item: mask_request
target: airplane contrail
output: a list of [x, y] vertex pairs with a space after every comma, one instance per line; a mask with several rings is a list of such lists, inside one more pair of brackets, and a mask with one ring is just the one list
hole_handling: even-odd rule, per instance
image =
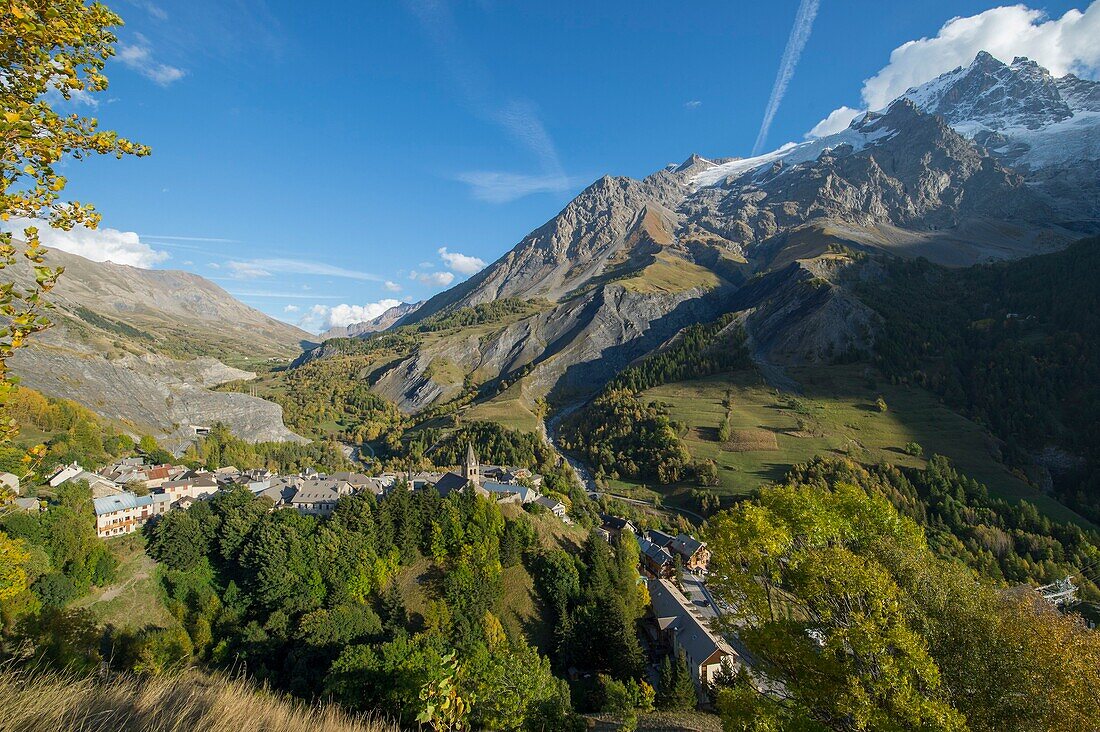
[[801, 0], [780, 64], [758, 135], [752, 150], [752, 156], [758, 155], [765, 142], [770, 126], [784, 96], [789, 82], [812, 30], [813, 23], [819, 8], [820, 0]]

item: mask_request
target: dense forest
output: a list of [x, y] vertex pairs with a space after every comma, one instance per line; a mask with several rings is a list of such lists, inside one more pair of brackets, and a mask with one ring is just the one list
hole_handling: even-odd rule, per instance
[[1095, 521], [1100, 519], [1100, 442], [1095, 437], [1100, 429], [1100, 291], [1094, 280], [1100, 261], [1100, 239], [1084, 239], [1057, 253], [1010, 262], [952, 271], [923, 261], [890, 260], [884, 263], [885, 280], [861, 284], [859, 295], [883, 317], [884, 327], [875, 344], [875, 361], [886, 375], [897, 382], [920, 384], [936, 392], [950, 405], [983, 424], [1004, 441], [1004, 461], [1027, 472], [1036, 461], [1051, 471], [1055, 493], [1066, 504]]
[[1012, 503], [991, 496], [986, 486], [958, 472], [943, 456], [932, 456], [924, 469], [900, 468], [889, 465], [863, 466], [849, 460], [819, 457], [791, 469], [783, 481], [788, 484], [825, 488], [842, 484], [857, 486], [874, 495], [886, 498], [900, 514], [916, 522], [924, 531], [929, 548], [940, 557], [963, 563], [991, 580], [1012, 585], [1031, 583], [1046, 584], [1072, 575], [1081, 587], [1083, 598], [1093, 603], [1100, 602], [1100, 565], [1100, 535], [1072, 523], [1055, 521], [1041, 514], [1035, 506], [1027, 502]]
[[[274, 387], [261, 395], [283, 407], [283, 420], [289, 428], [301, 435], [321, 440], [333, 438], [356, 443], [379, 440], [394, 446], [408, 421], [394, 405], [370, 390], [371, 376], [375, 364], [372, 359], [339, 356], [315, 360], [274, 375]], [[221, 386], [227, 390], [246, 392], [252, 387], [250, 382], [234, 382]]]
[[562, 421], [560, 439], [563, 448], [578, 455], [594, 469], [597, 478], [637, 478], [663, 484], [675, 483], [692, 475], [693, 468], [690, 455], [678, 436], [678, 430], [662, 406], [654, 401], [646, 405], [632, 390], [621, 389], [603, 392], [585, 409]]
[[[86, 482], [67, 482], [52, 491], [47, 510], [41, 513], [23, 512], [0, 512], [0, 544], [7, 544], [7, 551], [0, 550], [0, 563], [8, 563], [0, 573], [21, 567], [27, 588], [13, 595], [0, 604], [0, 618], [7, 627], [18, 618], [36, 614], [41, 610], [50, 613], [64, 607], [71, 601], [88, 593], [93, 585], [102, 586], [114, 581], [119, 560], [96, 534], [91, 492]], [[22, 561], [12, 561], [13, 542], [18, 542]]]
[[[426, 689], [449, 693], [468, 704], [468, 715], [477, 727], [500, 729], [566, 729], [574, 717], [568, 688], [551, 670], [574, 666], [599, 671], [623, 683], [640, 680], [643, 664], [633, 625], [646, 606], [637, 581], [637, 549], [632, 540], [613, 548], [594, 536], [577, 557], [540, 545], [526, 515], [505, 519], [498, 504], [464, 492], [441, 499], [435, 491], [396, 492], [377, 502], [370, 495], [345, 496], [332, 516], [321, 520], [291, 511], [271, 511], [268, 502], [241, 490], [221, 492], [214, 499], [167, 515], [148, 528], [149, 552], [166, 566], [165, 583], [172, 607], [188, 632], [188, 653], [168, 661], [182, 663], [192, 658], [216, 667], [245, 663], [254, 676], [301, 697], [332, 696], [348, 709], [392, 714], [411, 726], [428, 709]], [[538, 586], [558, 612], [553, 647], [539, 651], [520, 636], [507, 636], [499, 619], [505, 570], [523, 565], [539, 577]], [[408, 608], [400, 579], [414, 570], [425, 599], [415, 611]]]
[[745, 346], [745, 332], [739, 325], [732, 325], [737, 314], [728, 314], [711, 323], [694, 324], [682, 330], [669, 345], [624, 369], [607, 385], [606, 390], [625, 389], [635, 392], [641, 392], [660, 385], [748, 367], [752, 364]]

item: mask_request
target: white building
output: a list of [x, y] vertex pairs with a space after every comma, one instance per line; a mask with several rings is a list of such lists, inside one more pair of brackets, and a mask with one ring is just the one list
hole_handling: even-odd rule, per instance
[[18, 496], [21, 492], [20, 480], [18, 476], [8, 472], [0, 473], [0, 485], [1, 485], [9, 489]]
[[51, 487], [56, 487], [62, 484], [68, 480], [83, 472], [83, 468], [74, 461], [72, 464], [58, 468], [50, 477], [48, 481]]
[[132, 533], [142, 526], [151, 518], [166, 513], [170, 506], [170, 497], [165, 494], [150, 494], [142, 497], [127, 491], [119, 494], [95, 498], [93, 502], [96, 519], [97, 536], [104, 538]]

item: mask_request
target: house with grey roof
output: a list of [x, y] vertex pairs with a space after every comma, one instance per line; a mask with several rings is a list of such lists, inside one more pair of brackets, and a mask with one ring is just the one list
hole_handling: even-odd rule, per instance
[[557, 499], [547, 496], [541, 496], [534, 500], [539, 505], [547, 509], [553, 514], [564, 521], [568, 521], [567, 508], [563, 502]]
[[335, 509], [340, 496], [333, 487], [320, 481], [312, 481], [308, 480], [303, 482], [288, 503], [300, 512], [306, 514], [320, 516], [330, 516]]
[[132, 533], [145, 524], [149, 519], [164, 513], [169, 509], [171, 502], [169, 496], [162, 494], [151, 494], [140, 496], [130, 492], [122, 492], [117, 494], [93, 498], [93, 506], [96, 518], [97, 536], [104, 538]]
[[599, 514], [601, 521], [601, 528], [607, 533], [609, 541], [626, 531], [632, 534], [638, 534], [637, 528], [627, 519], [607, 514]]
[[657, 544], [642, 536], [638, 536], [637, 540], [642, 564], [645, 570], [653, 576], [659, 578], [671, 578], [675, 572], [675, 561], [671, 553], [664, 547]]
[[506, 484], [494, 482], [483, 482], [480, 487], [499, 503], [509, 503], [526, 504], [536, 500], [539, 496], [538, 492], [531, 488], [518, 484]]
[[656, 530], [651, 530], [646, 533], [646, 538], [655, 545], [666, 549], [671, 553], [679, 556], [683, 567], [689, 570], [697, 572], [706, 569], [709, 563], [710, 553], [705, 544], [689, 534], [683, 533], [675, 536]]
[[18, 496], [21, 492], [20, 479], [17, 475], [9, 472], [0, 473], [0, 485], [5, 487]]
[[727, 641], [711, 629], [696, 607], [670, 580], [658, 578], [647, 581], [652, 605], [646, 626], [658, 648], [673, 654], [684, 653], [701, 702], [706, 700], [709, 688], [723, 666], [733, 671], [741, 664], [741, 658]]
[[14, 500], [13, 504], [17, 510], [26, 512], [39, 513], [44, 511], [44, 504], [40, 499], [32, 497], [19, 497]]

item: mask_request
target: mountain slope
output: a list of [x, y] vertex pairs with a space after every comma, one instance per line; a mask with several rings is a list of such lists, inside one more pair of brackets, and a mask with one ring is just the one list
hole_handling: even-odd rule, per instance
[[[90, 343], [122, 336], [127, 346], [172, 356], [212, 356], [232, 362], [294, 356], [311, 338], [309, 333], [274, 319], [240, 302], [219, 286], [195, 274], [181, 271], [144, 269], [107, 262], [94, 262], [74, 254], [54, 249], [48, 255], [48, 263], [66, 269], [48, 298], [54, 307], [50, 319], [64, 325]], [[25, 267], [16, 270], [17, 281], [25, 281], [31, 274]]]
[[[373, 388], [411, 413], [458, 398], [484, 401], [521, 378], [525, 397], [565, 404], [593, 393], [626, 364], [658, 347], [687, 325], [737, 311], [759, 365], [781, 379], [778, 369], [868, 350], [877, 320], [849, 290], [844, 274], [858, 252], [877, 251], [959, 267], [992, 260], [1009, 260], [1061, 249], [1083, 232], [1100, 228], [1083, 199], [1100, 200], [1096, 156], [1087, 145], [1063, 165], [1046, 152], [1042, 169], [993, 145], [995, 135], [1031, 135], [1033, 156], [1039, 136], [1066, 137], [1064, 125], [1088, 123], [1097, 98], [1096, 83], [1071, 77], [1056, 79], [1026, 59], [1006, 65], [983, 53], [970, 65], [908, 92], [884, 110], [859, 116], [845, 131], [748, 159], [709, 160], [696, 156], [639, 180], [605, 176], [581, 192], [561, 212], [476, 276], [434, 297], [397, 323], [399, 329], [507, 297], [541, 304], [527, 317], [419, 337], [399, 353], [373, 357], [365, 372]], [[1068, 179], [1077, 183], [1071, 200], [1057, 194]]]
[[[223, 363], [253, 363], [271, 360], [286, 361], [299, 351], [308, 334], [240, 303], [218, 286], [192, 273], [165, 270], [150, 270], [94, 261], [53, 249], [47, 261], [66, 270], [49, 297], [53, 327], [35, 337], [31, 346], [17, 352], [10, 363], [24, 384], [48, 394], [77, 401], [104, 416], [130, 425], [135, 431], [159, 435], [175, 450], [195, 436], [191, 425], [207, 426], [214, 421], [226, 422], [237, 435], [250, 440], [299, 440], [283, 425], [281, 408], [267, 401], [243, 395], [214, 392], [209, 388], [228, 381], [251, 378], [253, 373]], [[26, 266], [12, 269], [19, 283], [32, 276]]]

